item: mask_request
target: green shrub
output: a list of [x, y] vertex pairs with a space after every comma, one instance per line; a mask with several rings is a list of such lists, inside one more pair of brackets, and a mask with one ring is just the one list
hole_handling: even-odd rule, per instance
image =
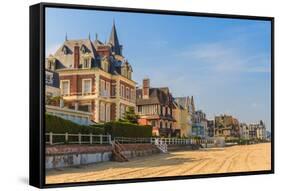
[[55, 133], [62, 133], [77, 134], [79, 133], [84, 134], [91, 134], [89, 133], [96, 134], [104, 134], [104, 127], [101, 125], [96, 125], [86, 126], [80, 125], [68, 120], [55, 116], [47, 114], [46, 113], [45, 121], [46, 133], [52, 132]]
[[[45, 123], [46, 133], [59, 133], [63, 134], [67, 132], [69, 134], [77, 134], [79, 133], [84, 134], [88, 134], [92, 133], [94, 135], [109, 134], [113, 137], [152, 137], [152, 126], [144, 126], [127, 122], [111, 122], [103, 124], [97, 124], [89, 126], [83, 126], [56, 116], [46, 114]], [[64, 142], [64, 136], [53, 136], [53, 142]], [[77, 137], [69, 136], [68, 139], [69, 142], [77, 141]], [[88, 141], [89, 137], [84, 137], [81, 141]], [[48, 135], [47, 140], [48, 142]]]
[[113, 122], [105, 123], [104, 125], [106, 134], [110, 134], [113, 137], [151, 137], [152, 135], [152, 127], [150, 126], [146, 126], [125, 122], [117, 121], [119, 122]]

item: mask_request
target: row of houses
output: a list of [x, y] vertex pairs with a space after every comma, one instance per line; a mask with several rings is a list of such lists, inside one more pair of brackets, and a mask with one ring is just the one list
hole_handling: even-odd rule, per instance
[[112, 29], [109, 38], [107, 42], [101, 42], [98, 38], [98, 34], [93, 41], [90, 36], [86, 39], [70, 40], [66, 36], [64, 41], [54, 54], [49, 55], [46, 59], [45, 63], [46, 93], [46, 112], [82, 124], [102, 123], [122, 119], [126, 110], [131, 106], [139, 116], [138, 123], [144, 125], [151, 125], [153, 128], [153, 134], [157, 136], [179, 136], [183, 137], [196, 136], [204, 137], [223, 136], [232, 136], [236, 137], [241, 135], [240, 129], [244, 129], [244, 126], [240, 126], [239, 121], [229, 116], [219, 116], [212, 120], [207, 120], [206, 115], [203, 111], [195, 109], [194, 97], [173, 97], [168, 87], [152, 87], [148, 78], [143, 79], [142, 84], [137, 84], [133, 79], [133, 69], [131, 64], [123, 55], [122, 51], [123, 47], [119, 42], [115, 24], [113, 23]]

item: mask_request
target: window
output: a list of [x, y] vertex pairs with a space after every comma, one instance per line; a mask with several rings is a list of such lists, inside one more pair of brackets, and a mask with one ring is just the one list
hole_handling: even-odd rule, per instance
[[51, 70], [52, 68], [52, 63], [53, 62], [49, 61], [48, 60], [47, 69]]
[[84, 55], [86, 53], [86, 49], [85, 45], [82, 45], [81, 50]]
[[106, 82], [106, 93], [107, 95], [105, 96], [110, 96], [110, 82]]
[[100, 82], [100, 95], [105, 96], [105, 81], [101, 79]]
[[126, 99], [129, 99], [130, 97], [129, 93], [129, 89], [130, 88], [126, 87]]
[[110, 120], [110, 104], [108, 104], [110, 103], [106, 104], [106, 122], [109, 122]]
[[124, 65], [121, 69], [121, 75], [128, 78], [127, 71], [127, 69]]
[[121, 93], [120, 91], [121, 95], [122, 98], [125, 97], [125, 89], [124, 85], [121, 85]]
[[89, 59], [84, 59], [84, 68], [89, 68]]
[[142, 106], [138, 106], [138, 112], [141, 113], [142, 113]]
[[68, 53], [68, 50], [66, 46], [63, 46], [62, 50], [65, 55], [69, 54]]
[[134, 89], [131, 89], [130, 98], [132, 100], [134, 100]]
[[46, 83], [46, 84], [51, 85], [53, 84], [53, 74], [51, 73], [46, 73], [46, 81], [45, 79]]
[[128, 74], [128, 79], [131, 79], [132, 73], [129, 69]]
[[124, 116], [125, 110], [125, 106], [123, 105], [121, 105], [120, 110], [120, 118], [123, 118]]
[[105, 121], [105, 115], [106, 111], [105, 104], [102, 102], [101, 101], [100, 108], [100, 119], [101, 121]]
[[69, 80], [65, 80], [61, 81], [61, 87], [62, 95], [68, 95], [70, 92], [69, 84]]
[[108, 58], [106, 57], [104, 57], [101, 62], [101, 66], [102, 70], [106, 71], [104, 72], [109, 72], [109, 63], [110, 65]]
[[112, 90], [111, 94], [113, 94], [110, 96], [116, 96], [116, 86], [115, 85], [111, 87], [111, 92]]
[[92, 80], [90, 79], [83, 79], [82, 82], [82, 94], [90, 94], [92, 90], [91, 85], [92, 87]]

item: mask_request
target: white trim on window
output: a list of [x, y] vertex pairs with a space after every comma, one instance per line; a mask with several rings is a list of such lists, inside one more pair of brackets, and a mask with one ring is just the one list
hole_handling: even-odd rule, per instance
[[122, 119], [124, 117], [125, 111], [125, 106], [121, 104], [120, 107], [120, 118]]
[[49, 85], [52, 85], [53, 83], [53, 77], [54, 79], [53, 74], [54, 73], [46, 71], [45, 78], [45, 83]]
[[122, 83], [121, 85], [121, 97], [124, 98], [125, 98], [125, 87]]
[[110, 82], [106, 82], [106, 93], [107, 95], [105, 96], [109, 97], [110, 95], [111, 87], [110, 86]]
[[131, 98], [129, 96], [130, 93], [129, 92], [129, 87], [126, 87], [125, 94], [125, 98], [127, 99]]
[[[86, 78], [88, 79], [82, 79], [82, 94], [90, 94], [92, 93], [92, 79], [90, 78]], [[85, 81], [90, 81], [90, 88], [89, 92], [87, 92], [85, 93], [85, 89], [84, 84], [85, 86]]]
[[110, 111], [111, 113], [110, 109], [111, 111], [110, 103], [107, 103], [106, 106], [106, 111], [105, 109], [106, 113], [106, 117], [105, 121], [108, 122], [110, 121]]
[[[69, 95], [70, 93], [70, 80], [60, 80], [60, 83], [61, 95]], [[68, 87], [67, 94], [64, 93], [64, 89], [63, 89], [62, 85], [65, 81], [66, 82], [68, 83]]]
[[106, 96], [106, 81], [102, 79], [100, 79], [100, 95], [102, 96]]
[[101, 102], [100, 105], [100, 119], [101, 121], [105, 121], [105, 120], [106, 106], [104, 102]]
[[134, 100], [134, 89], [131, 88], [130, 91], [130, 100]]

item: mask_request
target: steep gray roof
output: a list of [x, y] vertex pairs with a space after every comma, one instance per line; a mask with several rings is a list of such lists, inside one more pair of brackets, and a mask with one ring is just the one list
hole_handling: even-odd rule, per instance
[[178, 97], [174, 98], [174, 100], [176, 103], [184, 108], [188, 108], [189, 102], [189, 97]]
[[121, 55], [121, 51], [119, 42], [116, 29], [115, 24], [114, 22], [113, 24], [110, 36], [108, 41], [108, 45], [109, 43], [112, 47], [112, 50], [115, 54], [120, 55]]
[[173, 107], [174, 109], [177, 108], [181, 109], [182, 110], [186, 108], [182, 107], [183, 106], [177, 103], [178, 102], [173, 101]]
[[149, 91], [149, 98], [147, 99], [143, 99], [142, 96], [142, 89], [137, 89], [137, 93], [136, 91], [137, 97], [136, 104], [139, 105], [146, 105], [155, 104], [168, 105], [170, 104], [169, 99], [170, 94], [169, 93], [169, 89], [166, 87], [162, 88], [150, 88]]
[[[91, 40], [87, 39], [83, 39], [81, 40], [66, 40], [61, 46], [55, 53], [53, 56], [56, 58], [57, 62], [57, 69], [64, 68], [68, 68], [73, 67], [74, 59], [74, 48], [77, 44], [81, 48], [83, 45], [86, 49], [86, 53], [88, 54], [94, 59], [96, 55], [96, 50]], [[63, 49], [67, 49], [67, 54], [64, 53]], [[81, 55], [82, 53], [82, 49], [80, 48], [80, 53]]]
[[96, 39], [94, 42], [94, 46], [96, 49], [99, 45], [100, 46], [105, 44], [100, 41], [101, 40]]
[[[55, 58], [55, 70], [73, 68], [74, 64], [74, 47], [79, 45], [80, 53], [80, 63], [78, 67], [81, 68], [84, 62], [84, 58], [90, 59], [90, 63], [92, 68], [102, 68], [102, 63], [103, 59], [108, 59], [109, 63], [109, 73], [118, 75], [118, 74], [128, 78], [128, 75], [123, 74], [124, 68], [129, 71], [133, 72], [132, 66], [129, 63], [121, 54], [122, 47], [119, 42], [115, 25], [113, 22], [112, 30], [108, 42], [101, 42], [98, 38], [97, 33], [95, 40], [91, 41], [90, 33], [87, 39], [69, 40], [66, 33], [65, 41], [62, 44], [56, 51], [54, 54], [50, 55], [46, 58], [46, 63], [51, 58]], [[109, 55], [104, 53], [104, 51], [109, 51]], [[122, 67], [122, 73], [120, 72]]]

